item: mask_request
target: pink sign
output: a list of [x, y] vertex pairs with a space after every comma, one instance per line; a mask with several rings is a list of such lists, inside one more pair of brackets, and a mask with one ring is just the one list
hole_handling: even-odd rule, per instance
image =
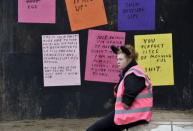
[[56, 8], [56, 1], [54, 0], [18, 0], [18, 22], [25, 23], [55, 23], [56, 16], [55, 14], [56, 10], [55, 12]]
[[92, 81], [110, 82], [114, 83], [118, 82], [119, 78], [119, 75], [120, 71], [117, 67], [116, 60], [116, 56], [111, 50], [110, 46], [113, 45], [119, 47], [125, 43], [125, 33], [123, 32], [102, 31], [93, 30], [89, 30], [88, 37], [87, 53], [86, 62], [86, 67], [85, 80]]
[[79, 35], [77, 34], [70, 34], [68, 35], [43, 35], [42, 37], [42, 41], [43, 61], [44, 83], [44, 86], [53, 86], [80, 85], [80, 64], [79, 45]]

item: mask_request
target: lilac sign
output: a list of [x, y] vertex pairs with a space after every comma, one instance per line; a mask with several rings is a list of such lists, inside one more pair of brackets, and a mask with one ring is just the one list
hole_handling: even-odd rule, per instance
[[77, 34], [70, 34], [66, 35], [43, 35], [42, 37], [42, 41], [43, 61], [44, 81], [44, 86], [57, 86], [76, 85], [80, 85], [80, 69], [79, 40], [79, 35]]
[[155, 0], [118, 0], [118, 30], [155, 30]]
[[119, 47], [122, 45], [124, 45], [125, 39], [125, 33], [123, 32], [103, 31], [93, 30], [89, 30], [88, 37], [87, 54], [86, 63], [86, 67], [85, 80], [92, 81], [110, 82], [114, 83], [118, 82], [119, 78], [119, 75], [120, 71], [117, 66], [116, 59], [116, 55], [111, 51], [110, 46], [113, 45]]

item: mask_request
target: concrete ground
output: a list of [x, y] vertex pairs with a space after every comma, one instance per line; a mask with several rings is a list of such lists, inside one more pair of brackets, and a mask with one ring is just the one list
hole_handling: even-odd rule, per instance
[[[35, 120], [31, 120], [11, 121], [0, 121], [0, 131], [85, 131], [86, 128], [100, 118], [96, 118], [78, 119], [63, 119], [59, 118], [61, 119], [55, 119]], [[129, 131], [193, 131], [193, 110], [185, 111], [176, 111], [158, 110], [154, 110], [153, 119], [151, 123], [143, 125], [140, 125], [129, 129]]]

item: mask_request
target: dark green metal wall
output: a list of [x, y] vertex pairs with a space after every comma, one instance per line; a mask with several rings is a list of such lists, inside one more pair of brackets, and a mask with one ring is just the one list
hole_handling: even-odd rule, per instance
[[[84, 77], [86, 58], [87, 37], [88, 29], [74, 32], [71, 32], [64, 0], [57, 0], [57, 13], [56, 24], [27, 24], [17, 23], [17, 0], [0, 0], [0, 120], [11, 120], [61, 117], [68, 118], [75, 118], [84, 117], [101, 116], [107, 113], [113, 109], [113, 101], [112, 90], [114, 84], [108, 83], [84, 81]], [[127, 37], [126, 43], [133, 43], [134, 35], [145, 34], [173, 33], [174, 72], [175, 84], [174, 86], [168, 86], [154, 87], [154, 102], [155, 108], [164, 109], [193, 109], [193, 25], [193, 0], [157, 0], [156, 5], [156, 31], [126, 31]], [[50, 34], [68, 34], [71, 33], [78, 33], [80, 36], [81, 73], [82, 81], [82, 86], [60, 87], [52, 87], [44, 88], [43, 85], [41, 35]], [[94, 28], [92, 29], [103, 30], [117, 31], [117, 0], [104, 0], [109, 25]]]

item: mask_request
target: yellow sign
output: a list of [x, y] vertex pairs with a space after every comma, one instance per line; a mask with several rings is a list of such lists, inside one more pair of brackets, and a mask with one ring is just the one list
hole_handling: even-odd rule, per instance
[[138, 64], [146, 71], [150, 78], [154, 86], [173, 85], [174, 85], [174, 80], [173, 65], [173, 61], [172, 42], [172, 35], [171, 33], [169, 34], [163, 34], [143, 35], [136, 35], [135, 38], [135, 48], [138, 53], [139, 53]]

